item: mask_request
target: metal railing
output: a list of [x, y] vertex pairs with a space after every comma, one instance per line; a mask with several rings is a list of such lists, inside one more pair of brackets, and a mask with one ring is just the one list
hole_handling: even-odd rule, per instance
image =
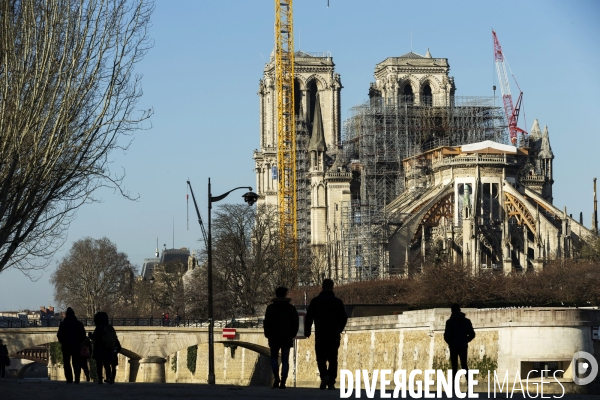
[[[134, 326], [167, 327], [171, 328], [178, 327], [209, 327], [209, 319], [181, 319], [180, 321], [172, 320], [164, 320], [161, 318], [111, 318], [110, 323], [113, 327]], [[58, 327], [63, 319], [53, 318], [36, 321], [14, 320], [0, 320], [0, 328], [17, 328]], [[214, 324], [215, 328], [263, 328], [264, 318], [246, 318], [238, 320], [216, 320]], [[87, 327], [91, 327], [95, 326], [93, 319], [84, 318], [86, 319], [78, 319]]]

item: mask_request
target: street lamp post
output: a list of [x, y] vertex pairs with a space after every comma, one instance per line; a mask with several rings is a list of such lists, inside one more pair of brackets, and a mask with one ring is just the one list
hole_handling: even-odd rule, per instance
[[208, 264], [208, 271], [207, 275], [208, 281], [208, 307], [209, 329], [208, 333], [209, 359], [208, 384], [215, 385], [214, 356], [214, 326], [213, 303], [213, 285], [212, 262], [212, 244], [211, 221], [212, 202], [217, 202], [223, 199], [232, 192], [238, 189], [247, 189], [250, 191], [242, 196], [249, 206], [253, 205], [258, 200], [258, 195], [252, 191], [252, 187], [237, 187], [219, 196], [212, 197], [210, 177], [208, 183], [208, 238], [207, 242]]

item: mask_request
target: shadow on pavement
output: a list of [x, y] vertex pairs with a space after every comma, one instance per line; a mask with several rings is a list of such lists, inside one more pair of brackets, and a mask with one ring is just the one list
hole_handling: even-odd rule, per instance
[[[244, 400], [265, 399], [340, 399], [340, 390], [321, 390], [313, 388], [288, 388], [284, 390], [261, 386], [238, 386], [220, 385], [212, 386], [200, 384], [154, 384], [132, 383], [119, 383], [112, 385], [105, 384], [101, 385], [92, 383], [68, 384], [60, 381], [0, 379], [0, 399], [39, 400], [51, 399], [68, 400], [100, 400], [141, 399], [145, 400], [158, 399], [162, 400], [190, 398], [215, 399], [232, 399], [239, 398]], [[600, 396], [586, 395], [566, 395], [561, 399], [568, 400], [586, 400], [599, 399]], [[488, 398], [487, 393], [479, 393], [479, 399], [494, 398], [493, 392]], [[515, 393], [513, 399], [530, 398]], [[379, 390], [375, 390], [375, 399], [381, 398]], [[363, 389], [360, 399], [368, 399]], [[497, 394], [496, 398], [506, 398], [506, 395]], [[356, 399], [354, 392], [349, 399]], [[552, 399], [552, 395], [547, 396]]]

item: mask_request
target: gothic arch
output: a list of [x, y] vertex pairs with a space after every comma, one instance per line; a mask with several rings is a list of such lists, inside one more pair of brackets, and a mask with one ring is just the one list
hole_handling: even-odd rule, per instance
[[328, 88], [328, 85], [326, 81], [321, 75], [317, 74], [313, 74], [306, 78], [305, 82], [306, 88], [313, 81], [317, 81], [317, 89], [320, 91], [324, 90]]
[[504, 209], [508, 217], [514, 217], [519, 225], [526, 225], [528, 227], [535, 237], [536, 233], [536, 225], [535, 220], [525, 205], [515, 196], [505, 191], [504, 193], [505, 197], [504, 205]]
[[410, 104], [414, 104], [415, 95], [417, 92], [415, 89], [419, 87], [415, 84], [412, 79], [408, 78], [407, 79], [397, 80], [397, 91], [396, 95], [398, 96], [398, 101], [403, 102], [405, 101]]
[[313, 186], [314, 199], [314, 203], [313, 204], [318, 207], [321, 207], [325, 205], [325, 189], [323, 183], [319, 183]]
[[410, 74], [409, 74], [399, 77], [398, 78], [397, 82], [398, 84], [399, 90], [403, 90], [406, 85], [406, 84], [410, 84], [412, 88], [414, 94], [418, 93], [419, 91], [420, 85], [420, 81]]
[[419, 80], [418, 85], [419, 89], [419, 93], [422, 93], [423, 87], [427, 84], [429, 84], [432, 90], [432, 94], [434, 95], [440, 92], [441, 91], [442, 83], [435, 76], [431, 75], [426, 75]]
[[421, 85], [419, 96], [421, 106], [422, 105], [432, 106], [433, 104], [433, 91], [431, 85], [429, 81], [425, 81], [422, 86]]
[[454, 221], [454, 191], [452, 191], [440, 199], [423, 213], [417, 226], [412, 236], [411, 245], [416, 244], [420, 238], [422, 226], [426, 228], [437, 226], [442, 218], [444, 218], [448, 221]]
[[399, 82], [398, 88], [400, 96], [401, 95], [405, 95], [406, 88], [409, 87], [410, 87], [410, 92], [411, 90], [413, 97], [415, 93], [416, 92], [415, 87], [411, 81], [409, 80], [403, 80]]
[[307, 79], [303, 76], [298, 74], [294, 76], [295, 81], [298, 81], [299, 85], [301, 90], [306, 90]]

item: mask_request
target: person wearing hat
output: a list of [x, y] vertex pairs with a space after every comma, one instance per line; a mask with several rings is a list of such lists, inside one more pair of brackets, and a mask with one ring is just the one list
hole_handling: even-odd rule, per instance
[[86, 336], [85, 329], [82, 323], [78, 321], [72, 308], [68, 306], [65, 318], [60, 324], [57, 335], [58, 340], [61, 345], [63, 357], [64, 372], [67, 383], [79, 383], [82, 365], [81, 354], [80, 356], [81, 344]]

